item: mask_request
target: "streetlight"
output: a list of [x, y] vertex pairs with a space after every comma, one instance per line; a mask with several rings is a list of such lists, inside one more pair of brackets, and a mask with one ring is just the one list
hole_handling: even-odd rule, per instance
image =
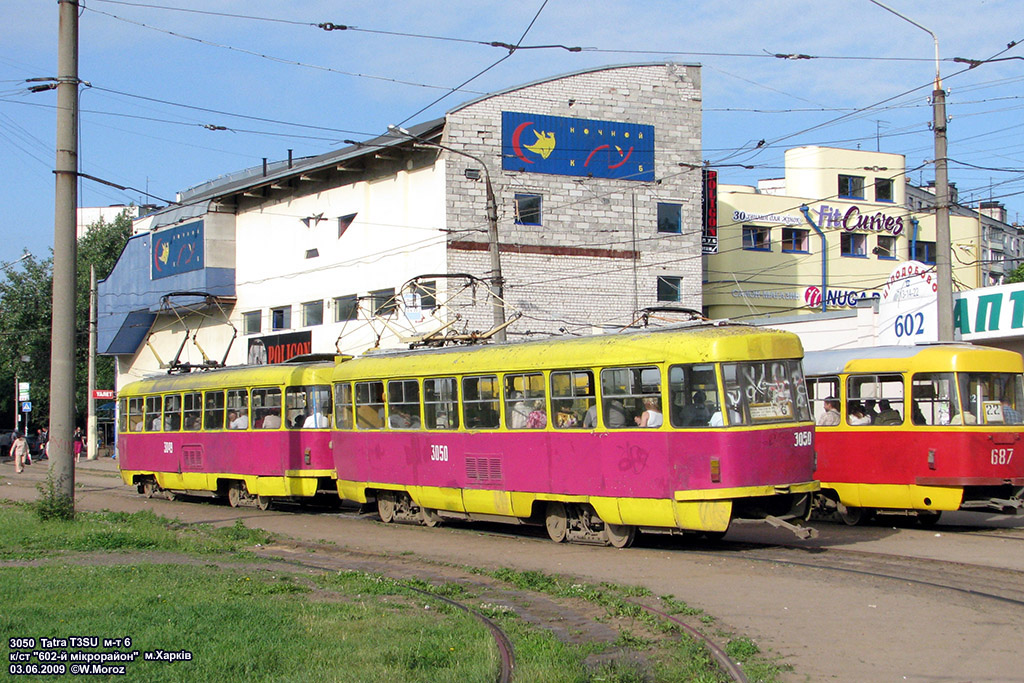
[[505, 323], [503, 289], [503, 280], [501, 270], [499, 250], [496, 201], [487, 164], [479, 157], [434, 141], [422, 138], [399, 126], [389, 125], [387, 130], [400, 134], [418, 142], [469, 158], [480, 164], [484, 171], [486, 195], [486, 209], [488, 224], [488, 234], [490, 261], [492, 275], [490, 289], [492, 301], [494, 327], [496, 331], [494, 336], [497, 341], [505, 341]]
[[952, 279], [951, 244], [949, 222], [949, 211], [946, 120], [945, 93], [941, 85], [939, 50], [937, 36], [930, 30], [877, 0], [869, 0], [874, 4], [897, 16], [932, 36], [935, 52], [935, 77], [932, 97], [933, 107], [933, 124], [935, 159], [936, 246], [936, 253], [938, 341], [953, 341]]

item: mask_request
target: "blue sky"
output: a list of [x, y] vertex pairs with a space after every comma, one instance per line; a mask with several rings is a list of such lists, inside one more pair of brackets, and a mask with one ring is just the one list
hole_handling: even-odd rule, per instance
[[[688, 2], [579, 0], [330, 2], [191, 0], [87, 0], [80, 18], [80, 78], [90, 83], [81, 93], [81, 171], [137, 190], [124, 192], [83, 180], [80, 206], [144, 202], [142, 191], [171, 200], [177, 191], [270, 159], [318, 154], [385, 131], [388, 124], [410, 125], [441, 116], [449, 108], [480, 95], [546, 77], [600, 65], [664, 61], [702, 64], [704, 158], [720, 169], [720, 182], [754, 184], [757, 179], [782, 176], [782, 153], [790, 146], [816, 144], [904, 153], [914, 182], [932, 179], [933, 141], [929, 97], [935, 66], [930, 35], [866, 0], [801, 0]], [[950, 176], [964, 201], [994, 198], [1007, 204], [1011, 221], [1024, 219], [1024, 46], [1006, 47], [1024, 39], [1024, 14], [1015, 0], [970, 0], [954, 3], [888, 0], [887, 4], [937, 34], [948, 96]], [[29, 93], [24, 79], [56, 75], [58, 9], [56, 1], [2, 0], [0, 10], [0, 266], [20, 257], [24, 249], [45, 258], [53, 243], [55, 92]], [[492, 41], [515, 44], [580, 46], [579, 53], [555, 47], [514, 51], [485, 45]], [[968, 69], [951, 58], [986, 59], [998, 54], [1003, 59]], [[315, 25], [327, 22], [355, 29], [325, 31]], [[814, 59], [780, 59], [774, 54], [809, 55]]]

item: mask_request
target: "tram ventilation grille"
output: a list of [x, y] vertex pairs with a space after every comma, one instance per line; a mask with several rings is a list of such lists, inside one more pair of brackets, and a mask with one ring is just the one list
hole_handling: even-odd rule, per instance
[[203, 466], [203, 453], [201, 447], [183, 447], [182, 452], [182, 456], [183, 468], [187, 470], [200, 470]]
[[466, 471], [467, 479], [472, 482], [500, 482], [503, 478], [502, 474], [501, 459], [496, 457], [466, 457]]

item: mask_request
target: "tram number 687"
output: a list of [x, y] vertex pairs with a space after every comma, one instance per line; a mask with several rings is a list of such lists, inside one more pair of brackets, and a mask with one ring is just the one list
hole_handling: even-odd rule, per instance
[[996, 465], [1005, 465], [1010, 464], [1013, 454], [1013, 448], [993, 448], [991, 452], [991, 464]]
[[431, 461], [446, 462], [449, 460], [448, 447], [447, 445], [431, 444], [431, 453], [430, 457]]

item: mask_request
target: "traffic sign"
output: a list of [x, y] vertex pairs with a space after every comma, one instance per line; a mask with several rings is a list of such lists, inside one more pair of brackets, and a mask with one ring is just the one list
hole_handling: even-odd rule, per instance
[[32, 405], [30, 401], [23, 401], [21, 407], [21, 411], [24, 413], [30, 413], [32, 409]]
[[95, 389], [92, 395], [94, 399], [114, 399], [116, 394], [114, 390], [105, 390]]

